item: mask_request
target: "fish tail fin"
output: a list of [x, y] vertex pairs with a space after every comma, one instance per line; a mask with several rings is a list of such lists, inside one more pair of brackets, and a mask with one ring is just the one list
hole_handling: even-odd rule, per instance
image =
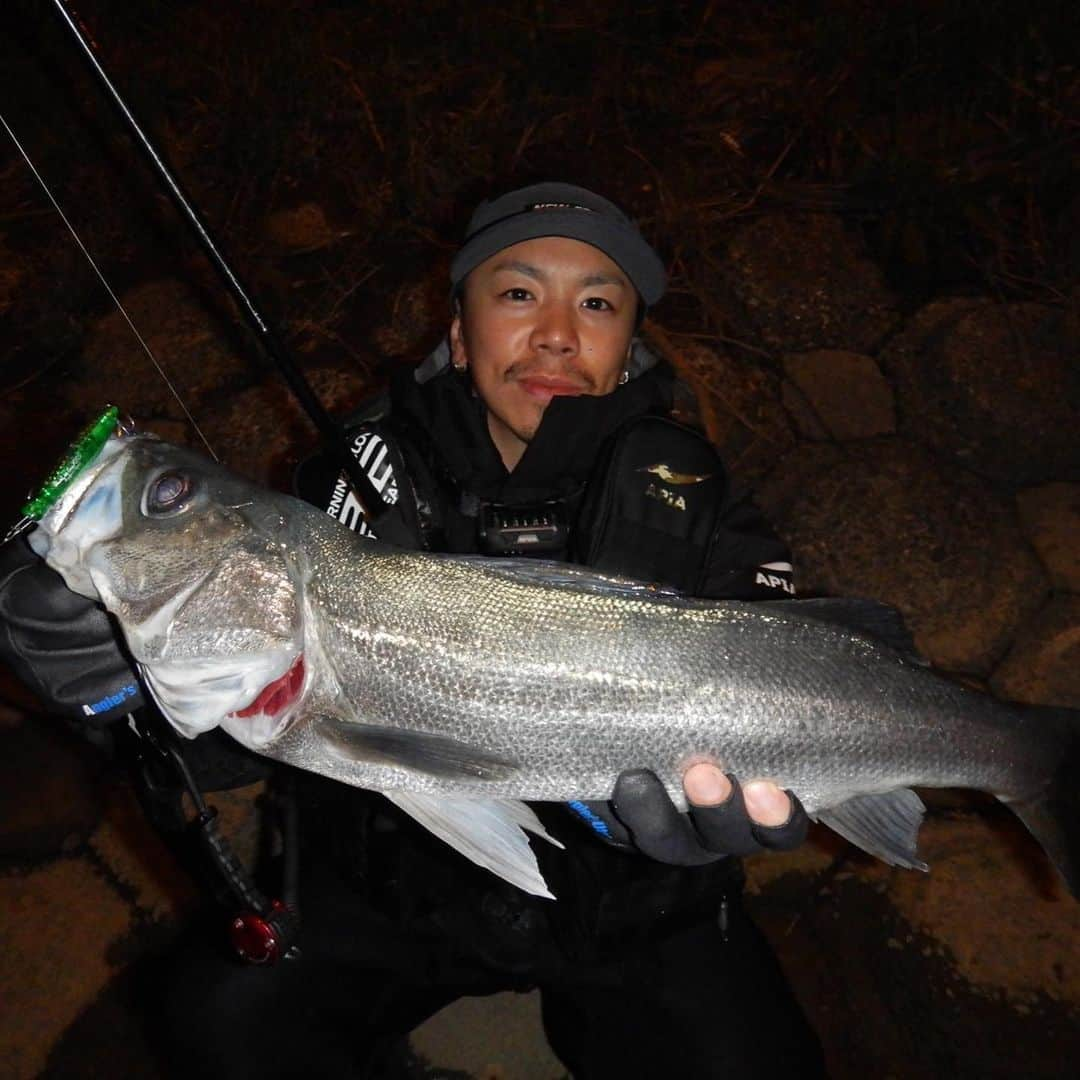
[[1039, 707], [1036, 723], [1057, 730], [1058, 756], [1048, 783], [1032, 797], [1004, 800], [1038, 841], [1061, 875], [1073, 896], [1080, 900], [1080, 711], [1066, 708]]

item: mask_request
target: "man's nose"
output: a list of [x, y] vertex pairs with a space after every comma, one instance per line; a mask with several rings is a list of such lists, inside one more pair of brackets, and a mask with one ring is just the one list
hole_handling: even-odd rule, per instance
[[551, 303], [543, 306], [538, 313], [538, 317], [532, 336], [532, 345], [535, 350], [552, 356], [563, 357], [574, 355], [578, 352], [578, 336], [574, 308], [570, 305], [559, 303]]

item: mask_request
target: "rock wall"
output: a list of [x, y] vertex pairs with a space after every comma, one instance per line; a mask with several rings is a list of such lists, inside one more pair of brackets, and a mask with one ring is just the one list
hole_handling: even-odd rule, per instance
[[829, 214], [763, 215], [734, 232], [722, 261], [722, 278], [730, 285], [725, 308], [738, 343], [722, 351], [650, 328], [658, 345], [697, 391], [700, 421], [723, 453], [736, 483], [755, 490], [762, 507], [794, 550], [798, 586], [803, 595], [862, 595], [893, 604], [905, 615], [925, 656], [942, 670], [988, 681], [998, 694], [1029, 702], [1080, 707], [1080, 341], [1075, 304], [1056, 307], [972, 297], [937, 300], [908, 315], [840, 220]]

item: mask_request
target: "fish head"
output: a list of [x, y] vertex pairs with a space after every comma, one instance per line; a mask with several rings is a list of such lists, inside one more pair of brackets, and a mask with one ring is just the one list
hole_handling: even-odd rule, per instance
[[189, 738], [220, 724], [244, 743], [256, 749], [277, 737], [288, 723], [303, 688], [303, 569], [298, 557], [297, 526], [285, 511], [285, 499], [238, 477], [200, 455], [145, 434], [116, 433], [42, 517], [29, 543], [74, 591], [99, 602], [114, 615], [151, 692], [172, 724]]

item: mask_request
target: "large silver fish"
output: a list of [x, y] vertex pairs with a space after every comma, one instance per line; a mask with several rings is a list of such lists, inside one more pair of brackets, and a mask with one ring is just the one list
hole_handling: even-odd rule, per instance
[[892, 609], [864, 601], [708, 602], [683, 598], [560, 564], [442, 556], [403, 551], [358, 536], [312, 506], [256, 487], [193, 453], [143, 435], [115, 434], [43, 517], [30, 542], [77, 592], [100, 601], [115, 615], [153, 695], [173, 725], [189, 737], [219, 725], [242, 743], [263, 754], [382, 793], [463, 853], [529, 892], [550, 896], [521, 828], [545, 835], [523, 800], [605, 799], [626, 767], [651, 767], [682, 806], [681, 773], [693, 762], [707, 759], [744, 778], [768, 778], [798, 794], [809, 813], [890, 864], [924, 868], [915, 851], [923, 807], [911, 786], [979, 788], [1010, 804], [1044, 846], [1075, 893], [1080, 892], [1076, 787], [1063, 779], [1079, 731], [1074, 713], [1012, 707], [938, 677], [916, 658]]

